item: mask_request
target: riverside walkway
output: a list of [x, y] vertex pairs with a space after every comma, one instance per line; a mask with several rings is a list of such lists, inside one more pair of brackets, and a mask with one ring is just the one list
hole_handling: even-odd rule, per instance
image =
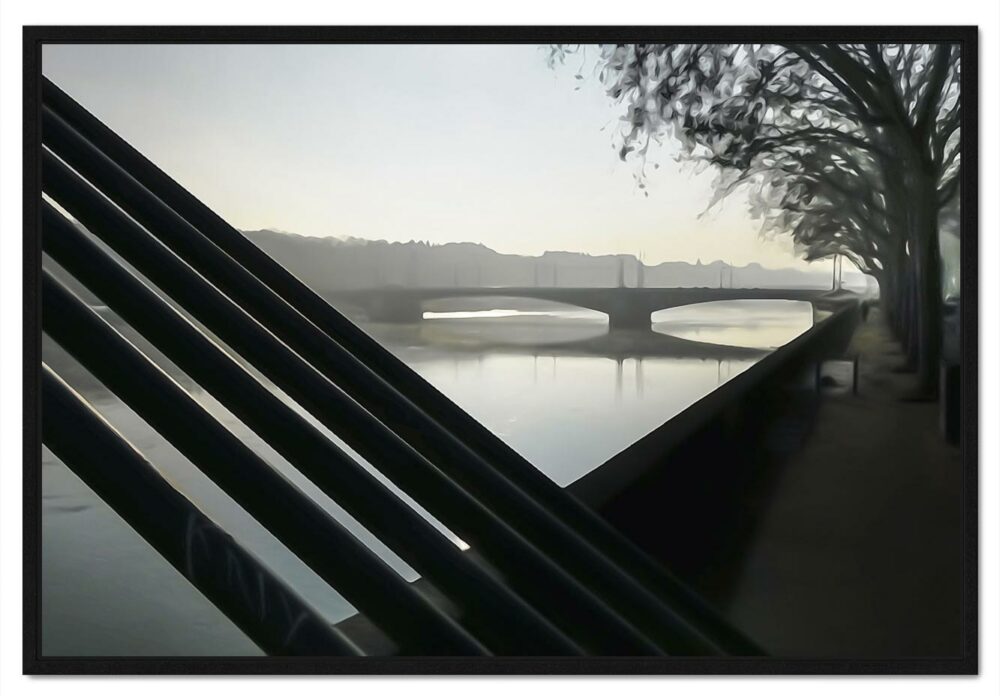
[[860, 355], [859, 394], [823, 394], [812, 430], [801, 449], [791, 457], [775, 484], [745, 552], [742, 569], [729, 595], [727, 614], [734, 624], [754, 637], [771, 654], [793, 657], [889, 658], [894, 657], [952, 657], [960, 654], [963, 539], [961, 507], [962, 481], [960, 449], [946, 445], [937, 423], [937, 404], [900, 400], [913, 386], [914, 376], [893, 372], [903, 357], [876, 309], [857, 329], [848, 353]]

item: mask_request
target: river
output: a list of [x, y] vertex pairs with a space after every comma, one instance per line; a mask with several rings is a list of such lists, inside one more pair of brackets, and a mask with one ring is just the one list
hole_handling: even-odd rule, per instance
[[[530, 308], [432, 311], [417, 325], [362, 325], [367, 331], [561, 486], [572, 483], [727, 380], [751, 366], [760, 356], [794, 338], [813, 324], [810, 304], [772, 301], [744, 301], [683, 307], [655, 313], [652, 334], [609, 341], [604, 315], [539, 304]], [[42, 551], [42, 651], [48, 655], [254, 655], [259, 651], [47, 450], [43, 450]], [[353, 614], [353, 609], [147, 425], [47, 340], [43, 356], [188, 497], [290, 582], [333, 622]], [[417, 574], [313, 486], [215, 400], [159, 356], [154, 356], [205, 408], [375, 550], [409, 580]], [[141, 338], [126, 334], [147, 350]], [[717, 350], [706, 343], [734, 347]]]

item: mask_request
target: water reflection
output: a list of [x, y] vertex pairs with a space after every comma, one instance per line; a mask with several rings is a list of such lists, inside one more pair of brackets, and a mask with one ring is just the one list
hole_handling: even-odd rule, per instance
[[[608, 332], [604, 315], [584, 310], [547, 309], [522, 312], [507, 310], [440, 312], [418, 325], [370, 325], [365, 328], [435, 386], [497, 434], [561, 486], [569, 485], [721, 384], [748, 368], [770, 349], [785, 343], [812, 326], [813, 314], [809, 303], [777, 301], [713, 302], [654, 313], [652, 332]], [[550, 371], [539, 370], [539, 360], [550, 362]]]
[[[764, 348], [787, 340], [811, 325], [812, 312], [792, 303], [729, 303], [737, 306], [687, 308], [658, 313], [652, 332], [609, 335], [605, 318], [592, 312], [560, 309], [494, 314], [444, 313], [413, 325], [368, 325], [364, 327], [419, 373], [493, 431], [561, 486], [570, 484], [759, 359]], [[43, 648], [46, 654], [256, 655], [257, 649], [46, 450], [43, 454]], [[266, 563], [276, 568], [332, 622], [348, 616], [354, 610], [154, 431], [48, 340], [43, 343], [43, 358], [89, 400], [183, 492]], [[126, 335], [165, 368], [211, 413], [409, 580], [418, 575], [218, 403], [137, 336]], [[702, 343], [710, 338], [732, 341], [735, 348]], [[337, 440], [359, 463], [364, 461]], [[286, 396], [275, 393], [301, 412]], [[323, 427], [306, 413], [313, 426]]]
[[503, 353], [439, 356], [420, 355], [416, 360], [410, 352], [411, 365], [442, 392], [464, 408], [561, 486], [569, 485], [719, 385], [754, 364], [752, 360], [679, 359], [665, 358], [606, 358], [566, 355], [523, 355]]

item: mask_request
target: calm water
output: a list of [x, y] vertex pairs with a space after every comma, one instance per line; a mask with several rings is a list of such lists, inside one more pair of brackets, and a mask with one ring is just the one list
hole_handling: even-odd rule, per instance
[[[812, 310], [808, 304], [784, 302], [711, 303], [654, 314], [654, 335], [641, 338], [631, 350], [606, 341], [606, 322], [601, 314], [550, 307], [428, 313], [420, 326], [369, 325], [365, 327], [434, 385], [468, 411], [560, 485], [568, 485], [750, 365], [764, 352], [733, 352], [699, 357], [699, 348], [670, 337], [765, 350], [784, 344], [812, 325]], [[43, 452], [43, 648], [47, 655], [256, 655], [258, 650], [47, 450]], [[45, 343], [45, 359], [90, 401], [193, 501], [290, 582], [333, 622], [349, 615], [354, 610], [210, 482], [144, 422], [88, 376], [51, 343]], [[253, 448], [411, 580], [418, 575], [363, 529], [208, 395], [159, 356], [153, 356], [204, 405]]]

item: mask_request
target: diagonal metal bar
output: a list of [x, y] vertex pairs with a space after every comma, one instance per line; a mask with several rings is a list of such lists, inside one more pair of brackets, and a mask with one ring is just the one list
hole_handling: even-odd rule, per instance
[[[538, 469], [330, 305], [314, 291], [260, 249], [50, 81], [43, 77], [43, 101], [126, 171], [342, 346], [436, 421], [448, 425], [461, 441], [585, 538], [612, 561], [622, 567], [730, 654], [761, 655], [761, 649], [736, 629], [697, 594], [641, 551], [627, 538], [541, 473]], [[410, 441], [418, 450], [433, 458], [433, 452], [418, 441]]]
[[46, 191], [129, 262], [330, 429], [342, 436], [346, 442], [437, 518], [475, 547], [504, 573], [506, 580], [538, 609], [588, 649], [599, 654], [657, 654], [659, 650], [574, 579], [389, 430], [214, 287], [49, 153], [45, 153], [43, 173]]
[[485, 647], [419, 593], [315, 503], [221, 425], [166, 374], [47, 271], [43, 270], [42, 310], [44, 330], [84, 366], [169, 441], [321, 577], [384, 631], [407, 654], [485, 654]]
[[[377, 424], [391, 434], [384, 422], [408, 440], [426, 442], [430, 436], [450, 449], [439, 453], [434, 462], [460, 486], [453, 485], [454, 496], [473, 490], [479, 502], [516, 527], [517, 531], [625, 618], [670, 654], [715, 654], [719, 649], [676, 613], [503, 476], [351, 355], [270, 291], [262, 283], [214, 245], [46, 107], [43, 119], [45, 143], [148, 229], [328, 377], [347, 389], [378, 417]], [[394, 436], [374, 441], [361, 437], [349, 443], [376, 465], [387, 463], [372, 451], [390, 447], [392, 456], [414, 459]], [[57, 185], [48, 173], [57, 169], [46, 157], [47, 189]], [[455, 529], [453, 523], [422, 500], [428, 509]], [[67, 209], [74, 203], [59, 200]], [[621, 626], [623, 638], [630, 631]]]
[[360, 651], [348, 638], [322, 618], [307, 602], [176, 489], [84, 399], [43, 362], [42, 368], [43, 440], [50, 450], [133, 529], [268, 655], [361, 655]]
[[121, 266], [48, 203], [43, 204], [43, 250], [78, 279], [170, 359], [236, 415], [354, 517], [448, 596], [461, 609], [462, 621], [496, 653], [514, 655], [545, 655], [580, 654], [579, 648], [513, 592], [469, 558], [433, 526], [255, 378], [250, 373], [133, 274]]

